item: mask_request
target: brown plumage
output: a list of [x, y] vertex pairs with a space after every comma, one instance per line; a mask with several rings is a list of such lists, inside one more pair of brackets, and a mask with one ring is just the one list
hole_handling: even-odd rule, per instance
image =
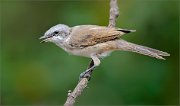
[[119, 40], [116, 41], [116, 42], [118, 46], [118, 49], [121, 50], [127, 51], [134, 52], [145, 55], [157, 58], [157, 59], [161, 59], [165, 60], [166, 59], [162, 57], [165, 56], [170, 56], [170, 54], [169, 54], [166, 52], [165, 52], [158, 50], [143, 46], [131, 43], [121, 39]]
[[[118, 28], [109, 28], [104, 26], [90, 25], [82, 25], [78, 26], [72, 27], [71, 31], [72, 31], [70, 35], [69, 34], [68, 44], [69, 44], [74, 48], [84, 48], [85, 50], [85, 51], [89, 51], [92, 49], [98, 48], [97, 53], [98, 54], [102, 54], [103, 52], [107, 52], [115, 50], [120, 50], [134, 52], [141, 54], [142, 54], [157, 58], [158, 59], [165, 59], [161, 56], [169, 56], [169, 54], [165, 52], [163, 52], [159, 50], [153, 49], [148, 47], [142, 46], [125, 41], [126, 40], [119, 39], [119, 37], [127, 33], [134, 32], [136, 31], [134, 30], [130, 30]], [[87, 48], [89, 50], [86, 50]]]
[[72, 27], [72, 33], [71, 33], [69, 38], [69, 42], [71, 42], [71, 45], [75, 47], [86, 47], [96, 45], [96, 44], [105, 42], [113, 40], [118, 39], [119, 36], [121, 36], [126, 33], [132, 32], [135, 30], [131, 30], [116, 28], [110, 28], [102, 26], [92, 25], [80, 25], [82, 26], [78, 26]]

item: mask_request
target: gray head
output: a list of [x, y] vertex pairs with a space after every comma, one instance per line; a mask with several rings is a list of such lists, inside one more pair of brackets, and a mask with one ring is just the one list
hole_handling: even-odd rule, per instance
[[64, 41], [70, 33], [70, 27], [66, 26], [68, 25], [61, 24], [57, 24], [59, 25], [56, 25], [52, 27], [48, 30], [45, 32], [44, 36], [43, 36], [39, 38], [44, 40], [41, 42], [49, 42], [60, 43]]

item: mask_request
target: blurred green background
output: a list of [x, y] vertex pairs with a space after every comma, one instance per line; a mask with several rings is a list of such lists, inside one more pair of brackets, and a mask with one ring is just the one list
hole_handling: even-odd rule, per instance
[[[87, 24], [108, 25], [109, 9], [109, 0], [72, 0], [48, 1], [2, 0], [0, 1], [1, 49], [1, 105], [61, 105], [65, 102], [67, 95], [67, 91], [74, 88], [78, 81], [79, 74], [86, 69], [89, 63], [90, 59], [82, 57], [74, 56], [68, 54], [53, 44], [49, 43], [39, 44], [40, 40], [38, 38], [43, 35], [46, 30], [59, 23], [65, 24], [72, 26], [83, 24]], [[137, 32], [121, 37], [128, 41], [158, 49], [164, 51], [168, 52], [172, 55], [166, 58], [166, 61], [161, 60], [133, 53], [119, 51], [112, 53], [112, 55], [102, 60], [102, 64], [96, 69], [89, 84], [88, 83], [89, 88], [85, 90], [81, 97], [77, 101], [76, 105], [177, 105], [179, 102], [179, 36], [179, 0], [119, 0], [120, 15], [117, 21], [117, 27], [137, 30]]]

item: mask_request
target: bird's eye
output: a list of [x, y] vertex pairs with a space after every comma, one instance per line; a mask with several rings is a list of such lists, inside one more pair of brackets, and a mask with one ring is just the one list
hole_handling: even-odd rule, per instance
[[60, 32], [56, 31], [55, 30], [54, 34], [58, 34]]

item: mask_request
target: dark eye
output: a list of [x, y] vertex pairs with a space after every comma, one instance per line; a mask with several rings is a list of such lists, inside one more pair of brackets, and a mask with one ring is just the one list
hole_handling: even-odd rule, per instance
[[55, 30], [54, 34], [58, 34], [60, 32], [56, 31]]

